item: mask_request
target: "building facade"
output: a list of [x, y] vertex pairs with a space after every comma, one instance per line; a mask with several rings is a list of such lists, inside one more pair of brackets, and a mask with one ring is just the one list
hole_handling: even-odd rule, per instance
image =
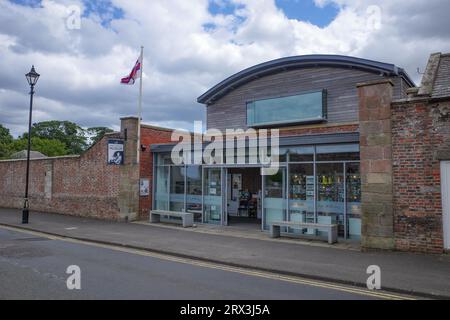
[[[229, 161], [224, 154], [221, 163], [211, 163], [205, 158], [203, 163], [174, 163], [170, 153], [175, 144], [154, 144], [151, 149], [154, 154], [153, 209], [194, 212], [197, 222], [227, 225], [250, 223], [266, 231], [272, 221], [299, 221], [338, 225], [338, 234], [341, 240], [358, 241], [363, 249], [391, 249], [438, 253], [448, 248], [448, 210], [444, 204], [449, 200], [447, 162], [450, 143], [447, 100], [449, 96], [449, 71], [447, 55], [432, 56], [422, 85], [417, 87], [404, 70], [394, 65], [344, 56], [314, 55], [284, 58], [261, 64], [242, 71], [226, 79], [199, 97], [198, 101], [206, 106], [207, 128], [222, 131], [241, 129], [245, 140], [245, 130], [255, 129], [258, 135], [265, 129], [279, 129], [280, 157], [280, 169], [276, 175], [262, 175], [263, 164], [251, 161], [248, 148], [245, 160]], [[286, 234], [311, 233], [307, 230], [285, 230]], [[237, 154], [240, 149], [237, 138], [232, 147]], [[441, 189], [441, 179], [444, 175], [447, 180]], [[209, 143], [202, 143], [204, 151]], [[225, 153], [228, 147], [223, 141]], [[247, 139], [247, 148], [251, 140]]]

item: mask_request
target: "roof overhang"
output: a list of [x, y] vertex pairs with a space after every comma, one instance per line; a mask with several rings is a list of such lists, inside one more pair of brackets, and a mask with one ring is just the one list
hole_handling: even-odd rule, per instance
[[[301, 146], [312, 145], [331, 144], [352, 143], [359, 143], [360, 139], [359, 136], [359, 132], [353, 132], [351, 133], [345, 133], [323, 134], [312, 135], [296, 136], [285, 136], [279, 138], [279, 147]], [[171, 143], [167, 144], [151, 144], [151, 152], [156, 153], [167, 152], [171, 152], [176, 145], [176, 143]], [[203, 150], [208, 144], [210, 143], [203, 143]], [[246, 139], [246, 147], [248, 147], [249, 143], [248, 139]]]
[[391, 64], [353, 57], [337, 55], [304, 55], [300, 56], [287, 57], [270, 61], [248, 68], [233, 75], [216, 85], [198, 98], [197, 101], [203, 104], [210, 104], [231, 91], [242, 85], [251, 81], [267, 75], [280, 72], [294, 69], [316, 67], [328, 67], [353, 68], [382, 75], [387, 77], [396, 76], [402, 77], [412, 88], [416, 85], [403, 69], [399, 68], [393, 64]]

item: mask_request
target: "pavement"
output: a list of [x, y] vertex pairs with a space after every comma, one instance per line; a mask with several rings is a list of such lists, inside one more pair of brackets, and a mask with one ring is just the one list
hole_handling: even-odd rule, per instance
[[382, 290], [425, 297], [450, 299], [450, 256], [446, 254], [440, 255], [428, 255], [397, 252], [365, 252], [337, 247], [310, 244], [293, 240], [284, 240], [257, 238], [228, 235], [224, 232], [217, 234], [188, 231], [181, 228], [167, 227], [163, 225], [151, 225], [140, 223], [120, 223], [46, 213], [30, 212], [30, 224], [21, 225], [21, 211], [14, 209], [0, 209], [0, 225], [22, 228], [75, 239], [139, 249], [181, 257], [264, 271], [338, 283], [365, 287], [368, 276], [366, 272], [368, 266], [375, 265], [380, 266]]

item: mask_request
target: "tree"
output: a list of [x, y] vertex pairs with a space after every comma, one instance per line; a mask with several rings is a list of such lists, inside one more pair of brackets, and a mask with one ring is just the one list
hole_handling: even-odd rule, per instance
[[13, 139], [13, 138], [10, 133], [10, 130], [0, 124], [0, 158], [4, 158], [8, 156], [10, 153], [10, 144], [12, 143]]
[[113, 130], [109, 128], [105, 127], [91, 127], [93, 128], [88, 128], [86, 131], [89, 136], [90, 136], [91, 144], [92, 145], [98, 142], [106, 133], [110, 133], [114, 131]]
[[[65, 144], [63, 142], [56, 140], [45, 139], [37, 137], [31, 137], [31, 151], [37, 151], [45, 155], [50, 157], [59, 156], [63, 156], [69, 154]], [[26, 138], [22, 138], [13, 141], [9, 146], [9, 153], [20, 152], [18, 151], [27, 150], [28, 142]]]
[[[88, 145], [87, 138], [85, 134], [85, 130], [76, 124], [72, 122], [68, 121], [47, 121], [33, 124], [32, 129], [32, 137], [37, 137], [42, 139], [53, 140], [58, 140], [64, 144], [69, 155], [70, 154], [80, 154], [86, 149]], [[27, 138], [26, 132], [21, 138]]]
[[3, 143], [8, 144], [12, 142], [13, 141], [13, 137], [11, 136], [10, 131], [9, 129], [0, 124], [0, 143]]

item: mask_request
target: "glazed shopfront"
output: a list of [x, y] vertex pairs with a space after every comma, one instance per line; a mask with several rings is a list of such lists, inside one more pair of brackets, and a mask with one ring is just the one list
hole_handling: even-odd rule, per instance
[[[361, 234], [361, 186], [359, 168], [359, 144], [355, 141], [359, 138], [353, 134], [342, 134], [334, 137], [326, 136], [328, 141], [334, 139], [348, 142], [334, 144], [292, 145], [293, 141], [303, 139], [280, 138], [280, 168], [275, 175], [261, 175], [262, 164], [248, 162], [217, 165], [174, 165], [171, 159], [170, 149], [172, 145], [157, 145], [153, 147], [156, 176], [154, 180], [154, 209], [161, 210], [193, 212], [197, 223], [228, 225], [233, 223], [238, 215], [240, 221], [251, 218], [248, 209], [238, 213], [242, 201], [237, 201], [245, 190], [250, 191], [255, 204], [254, 223], [259, 225], [261, 229], [268, 231], [271, 221], [299, 221], [326, 224], [339, 224], [339, 237], [347, 239], [359, 239]], [[325, 137], [316, 136], [317, 143]], [[301, 232], [297, 230], [286, 230], [290, 232]], [[303, 230], [304, 234], [310, 230]]]

